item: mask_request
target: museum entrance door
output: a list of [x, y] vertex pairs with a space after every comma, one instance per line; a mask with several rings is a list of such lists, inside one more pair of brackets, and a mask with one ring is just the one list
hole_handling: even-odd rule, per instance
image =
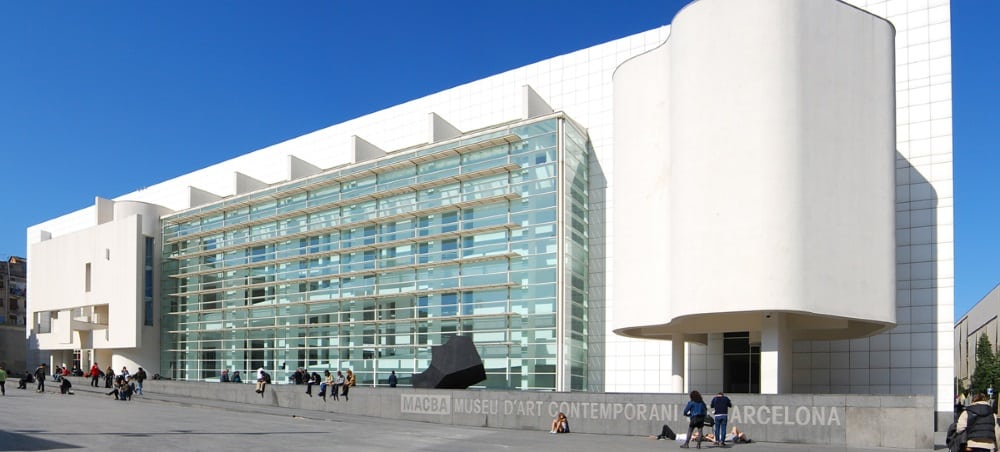
[[730, 332], [723, 335], [723, 391], [727, 393], [760, 393], [760, 344], [751, 344], [749, 332]]

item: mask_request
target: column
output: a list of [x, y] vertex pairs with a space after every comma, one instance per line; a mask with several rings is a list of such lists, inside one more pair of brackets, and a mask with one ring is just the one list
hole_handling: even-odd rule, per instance
[[765, 394], [777, 394], [790, 392], [791, 388], [792, 358], [792, 342], [787, 329], [785, 313], [765, 313], [762, 323], [760, 363], [760, 393]]
[[671, 358], [672, 380], [672, 392], [679, 393], [686, 393], [685, 378], [686, 369], [685, 362], [685, 334], [672, 334], [671, 340], [672, 352]]

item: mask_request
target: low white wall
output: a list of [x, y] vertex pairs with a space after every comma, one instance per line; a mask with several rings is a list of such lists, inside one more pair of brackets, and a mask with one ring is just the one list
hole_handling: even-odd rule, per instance
[[[681, 413], [689, 398], [683, 394], [580, 393], [467, 390], [429, 390], [406, 388], [351, 388], [349, 401], [318, 398], [318, 387], [313, 388], [313, 397], [306, 396], [304, 385], [269, 385], [263, 397], [254, 392], [254, 384], [190, 382], [147, 380], [143, 387], [147, 394], [162, 394], [258, 405], [278, 406], [296, 410], [313, 410], [446, 424], [533, 430], [546, 430], [557, 412], [562, 411], [569, 415], [571, 431], [579, 433], [627, 435], [653, 435], [659, 433], [663, 424], [668, 424], [676, 433], [686, 432], [687, 420]], [[730, 415], [729, 426], [737, 426], [756, 441], [840, 445], [851, 447], [886, 447], [916, 449], [932, 449], [934, 444], [934, 420], [933, 397], [927, 396], [789, 394], [785, 395], [729, 394], [734, 406]], [[80, 379], [73, 389], [88, 390], [88, 383]]]

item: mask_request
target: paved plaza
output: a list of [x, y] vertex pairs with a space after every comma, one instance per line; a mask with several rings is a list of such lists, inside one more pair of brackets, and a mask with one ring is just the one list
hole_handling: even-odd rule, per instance
[[[125, 403], [87, 388], [76, 388], [76, 395], [38, 394], [31, 385], [28, 390], [15, 390], [17, 381], [7, 382], [7, 396], [0, 399], [0, 451], [94, 450], [259, 451], [297, 450], [408, 451], [636, 451], [681, 450], [674, 441], [658, 441], [644, 437], [583, 434], [551, 435], [544, 431], [511, 430], [453, 426], [314, 411], [295, 411], [277, 407], [207, 401], [149, 393]], [[841, 447], [763, 443], [729, 446], [736, 451], [806, 451], [815, 452], [845, 450]], [[848, 449], [854, 451], [888, 451], [897, 449]], [[713, 449], [708, 443], [703, 449]]]

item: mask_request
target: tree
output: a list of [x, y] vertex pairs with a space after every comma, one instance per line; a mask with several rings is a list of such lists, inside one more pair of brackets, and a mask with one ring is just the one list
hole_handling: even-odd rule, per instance
[[971, 387], [972, 394], [987, 393], [988, 388], [992, 387], [996, 389], [1000, 372], [998, 365], [997, 358], [994, 353], [992, 345], [986, 332], [979, 337], [976, 349], [976, 367], [972, 376]]

